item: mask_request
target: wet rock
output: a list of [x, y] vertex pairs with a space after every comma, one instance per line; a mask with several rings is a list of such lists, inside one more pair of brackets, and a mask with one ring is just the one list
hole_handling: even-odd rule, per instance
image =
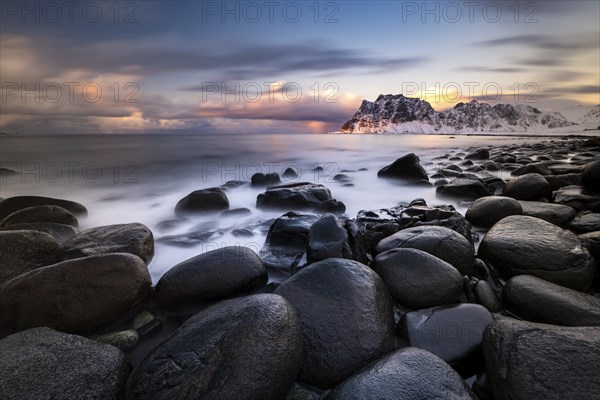
[[521, 275], [511, 278], [503, 288], [503, 301], [507, 310], [521, 318], [531, 321], [555, 325], [572, 326], [600, 326], [600, 299], [529, 275]]
[[587, 191], [581, 186], [576, 186], [572, 185], [563, 187], [554, 192], [554, 202], [570, 206], [577, 210], [588, 210], [596, 212], [600, 212], [600, 197], [596, 194]]
[[270, 294], [262, 294], [219, 302], [194, 315], [173, 334], [147, 355], [130, 377], [127, 390], [129, 398], [158, 400], [163, 399], [187, 399], [200, 398], [208, 400], [237, 399], [280, 400], [291, 387], [298, 372], [302, 358], [302, 340], [298, 320], [292, 308], [282, 297]]
[[473, 400], [468, 387], [458, 374], [454, 371], [442, 360], [429, 352], [414, 348], [406, 348], [385, 356], [367, 368], [348, 379], [339, 385], [324, 398], [328, 400], [364, 400], [368, 399], [389, 400], [413, 400], [436, 399]]
[[596, 232], [591, 232], [584, 234], [579, 235], [578, 238], [583, 244], [586, 249], [590, 252], [596, 261], [596, 265], [600, 264], [600, 231], [594, 231]]
[[129, 253], [138, 256], [144, 260], [148, 264], [154, 256], [154, 239], [151, 230], [144, 225], [139, 223], [129, 223], [131, 224], [110, 225], [93, 228], [83, 231], [62, 244], [65, 259], [72, 259], [95, 255], [113, 253]]
[[483, 344], [487, 369], [496, 400], [510, 400], [551, 399], [574, 400], [600, 398], [600, 355], [600, 327], [562, 327], [510, 320], [500, 320], [489, 325], [484, 334]]
[[387, 289], [379, 276], [366, 266], [355, 261], [343, 259], [328, 259], [310, 265], [303, 269], [279, 286], [276, 292], [286, 298], [295, 309], [301, 324], [304, 346], [304, 361], [299, 376], [300, 380], [323, 389], [329, 388], [338, 384], [346, 378], [393, 349], [394, 339], [392, 304]]
[[532, 275], [577, 290], [585, 290], [589, 288], [595, 274], [596, 266], [592, 257], [573, 233], [537, 218], [525, 216], [510, 216], [501, 220], [490, 229], [482, 241], [479, 248], [479, 257], [489, 264], [506, 277], [510, 277], [518, 275]]
[[19, 230], [15, 231], [0, 231], [0, 285], [19, 275], [36, 269], [45, 266], [53, 264], [63, 259], [61, 248], [54, 238], [48, 234], [43, 232], [27, 230]]
[[252, 186], [258, 187], [263, 186], [277, 185], [281, 183], [280, 177], [278, 173], [272, 172], [274, 173], [266, 173], [268, 174], [258, 173], [254, 174], [251, 178], [251, 182]]
[[13, 279], [0, 288], [0, 329], [2, 336], [34, 327], [45, 326], [67, 332], [76, 332], [90, 329], [119, 317], [147, 301], [151, 290], [151, 280], [146, 265], [139, 257], [125, 253], [101, 255], [66, 261], [23, 274]]
[[466, 218], [475, 225], [487, 228], [489, 228], [503, 218], [512, 215], [520, 215], [522, 212], [522, 208], [518, 201], [509, 197], [493, 196], [481, 198], [473, 202], [466, 213]]
[[478, 304], [480, 304], [493, 313], [497, 313], [503, 311], [503, 306], [500, 300], [495, 291], [489, 283], [485, 280], [479, 280], [476, 284], [474, 290], [474, 295]]
[[307, 260], [309, 264], [318, 261], [330, 258], [352, 258], [352, 251], [348, 239], [348, 233], [345, 227], [339, 219], [332, 214], [325, 214], [312, 224], [309, 231], [307, 254]]
[[222, 212], [221, 215], [223, 217], [243, 217], [251, 215], [251, 211], [247, 208], [237, 208], [235, 209], [227, 210]]
[[47, 399], [60, 400], [83, 399], [118, 399], [123, 398], [126, 381], [129, 369], [123, 353], [113, 346], [98, 343], [79, 336], [58, 332], [49, 328], [36, 328], [15, 334], [0, 340], [0, 384], [3, 400], [32, 400]]
[[157, 242], [172, 246], [185, 248], [194, 247], [200, 245], [200, 244], [209, 242], [209, 240], [213, 240], [220, 237], [224, 234], [223, 230], [216, 229], [218, 230], [206, 231], [194, 231], [181, 234], [171, 235], [164, 236], [157, 239]]
[[348, 183], [353, 181], [353, 180], [350, 176], [343, 174], [339, 173], [341, 174], [336, 174], [333, 178], [334, 181], [342, 183]]
[[546, 179], [550, 185], [552, 190], [555, 191], [562, 187], [572, 185], [581, 185], [581, 174], [569, 173], [571, 174], [553, 175], [545, 176], [545, 180]]
[[463, 284], [461, 275], [458, 270], [448, 263], [430, 254], [420, 250], [408, 248], [397, 248], [380, 253], [375, 259], [371, 267], [383, 280], [395, 300], [403, 306], [413, 309], [423, 308], [455, 303], [462, 292]]
[[569, 223], [568, 228], [579, 234], [596, 231], [600, 231], [600, 213], [584, 212], [578, 215]]
[[0, 202], [0, 221], [12, 213], [26, 208], [43, 205], [58, 206], [67, 210], [76, 216], [87, 216], [87, 209], [79, 203], [67, 200], [46, 197], [34, 196], [17, 196], [13, 197], [7, 198]]
[[486, 160], [490, 158], [489, 150], [485, 149], [478, 149], [474, 151], [469, 153], [465, 156], [466, 161], [467, 160]]
[[299, 177], [298, 173], [294, 168], [290, 167], [287, 167], [282, 176], [287, 179], [289, 180], [293, 180], [298, 178]]
[[183, 217], [192, 214], [202, 214], [221, 211], [229, 209], [229, 201], [224, 191], [220, 188], [209, 188], [207, 189], [197, 190], [192, 192], [178, 202], [175, 208], [175, 214], [179, 217]]
[[534, 217], [541, 219], [561, 227], [565, 227], [576, 215], [576, 211], [571, 207], [564, 205], [551, 203], [530, 201], [519, 201], [523, 211], [523, 215]]
[[515, 176], [519, 176], [527, 174], [534, 173], [542, 175], [551, 175], [552, 173], [547, 167], [544, 163], [531, 163], [518, 168], [512, 171], [511, 175]]
[[473, 200], [490, 195], [490, 191], [484, 183], [479, 180], [463, 178], [458, 178], [453, 180], [448, 184], [437, 187], [436, 192], [436, 196], [443, 198], [469, 200]]
[[541, 175], [536, 173], [532, 173], [519, 176], [508, 181], [503, 195], [520, 200], [537, 200], [543, 198], [550, 198], [551, 194], [552, 194], [550, 186], [546, 179]]
[[342, 213], [346, 210], [344, 204], [332, 198], [331, 193], [328, 188], [323, 185], [305, 182], [295, 183], [272, 186], [269, 187], [266, 192], [258, 195], [256, 204], [257, 208], [269, 209], [294, 210], [321, 212], [330, 212], [336, 214]]
[[0, 227], [4, 227], [18, 224], [35, 223], [52, 223], [69, 225], [75, 228], [79, 227], [77, 219], [74, 215], [64, 208], [56, 206], [43, 205], [26, 208], [16, 211], [5, 218], [0, 223]]
[[154, 298], [158, 305], [168, 309], [187, 306], [193, 306], [216, 300], [234, 296], [241, 293], [266, 285], [268, 279], [266, 270], [259, 256], [250, 248], [242, 246], [228, 246], [204, 253], [184, 261], [171, 268], [161, 277], [156, 286]]
[[463, 236], [456, 232], [448, 228], [437, 226], [423, 226], [408, 228], [400, 231], [380, 241], [375, 249], [375, 253], [379, 254], [394, 248], [413, 248], [424, 251], [437, 257], [451, 264], [462, 274], [472, 275], [473, 271], [473, 267], [474, 253], [472, 244]]
[[596, 193], [600, 192], [600, 160], [598, 160], [593, 162], [586, 165], [583, 170], [581, 175], [582, 181], [582, 185], [588, 190]]
[[59, 244], [69, 239], [79, 233], [79, 231], [70, 225], [42, 222], [33, 222], [31, 223], [20, 223], [1, 228], [0, 231], [32, 230], [50, 234]]
[[389, 165], [379, 170], [377, 176], [381, 178], [387, 178], [396, 179], [408, 183], [423, 180], [428, 180], [428, 176], [424, 168], [421, 166], [419, 157], [412, 153], [411, 153], [399, 158]]

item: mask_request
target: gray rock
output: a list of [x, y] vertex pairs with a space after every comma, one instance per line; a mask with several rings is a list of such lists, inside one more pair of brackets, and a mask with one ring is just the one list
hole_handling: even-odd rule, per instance
[[489, 159], [490, 155], [488, 149], [478, 149], [474, 151], [469, 153], [465, 156], [466, 161], [467, 160], [485, 160]]
[[576, 216], [568, 225], [569, 228], [577, 233], [581, 234], [600, 230], [600, 213], [583, 212]]
[[229, 209], [229, 201], [224, 191], [220, 188], [206, 188], [208, 189], [197, 190], [190, 193], [178, 202], [175, 208], [175, 214], [179, 217], [183, 217], [192, 214], [200, 214], [223, 211]]
[[0, 331], [2, 336], [34, 327], [45, 326], [67, 332], [76, 332], [92, 328], [122, 316], [150, 298], [151, 280], [146, 266], [140, 258], [126, 253], [116, 254], [100, 255], [67, 261], [34, 270], [16, 277], [0, 288]]
[[519, 176], [532, 173], [536, 173], [542, 175], [551, 175], [552, 173], [547, 167], [544, 163], [531, 163], [518, 168], [512, 171], [511, 175], [515, 176]]
[[332, 214], [325, 214], [312, 224], [309, 231], [307, 254], [307, 262], [311, 263], [329, 258], [352, 258], [352, 251], [348, 239], [348, 233], [345, 227], [337, 217]]
[[395, 300], [403, 306], [413, 309], [417, 309], [455, 303], [462, 292], [463, 282], [460, 272], [450, 264], [430, 254], [420, 250], [409, 248], [396, 248], [381, 253], [375, 258], [371, 267], [383, 280]]
[[600, 298], [589, 295], [528, 275], [521, 275], [511, 278], [503, 288], [503, 299], [506, 309], [517, 316], [530, 321], [565, 326], [600, 326]]
[[572, 185], [563, 187], [554, 192], [553, 200], [557, 203], [567, 205], [577, 210], [590, 210], [596, 212], [600, 212], [600, 196], [594, 193], [589, 192], [583, 188], [585, 187]]
[[292, 385], [300, 367], [302, 356], [302, 341], [299, 323], [292, 307], [280, 295], [262, 294], [219, 302], [199, 312], [180, 327], [177, 331], [148, 354], [132, 374], [128, 383], [128, 398], [160, 400], [194, 399], [215, 400], [229, 399], [244, 400], [278, 400], [284, 397]]
[[129, 223], [131, 224], [110, 225], [93, 228], [83, 231], [62, 244], [65, 259], [74, 259], [94, 255], [114, 253], [130, 253], [141, 258], [148, 264], [154, 256], [154, 239], [151, 230], [144, 225], [139, 223]]
[[32, 223], [22, 223], [0, 228], [0, 231], [30, 230], [49, 233], [58, 243], [62, 243], [79, 233], [79, 231], [70, 225], [66, 225], [53, 223], [37, 222]]
[[365, 400], [369, 399], [386, 400], [474, 400], [469, 388], [457, 373], [438, 357], [424, 350], [413, 348], [406, 348], [390, 354], [384, 357], [339, 385], [326, 396], [325, 400]]
[[3, 400], [60, 400], [83, 399], [100, 399], [115, 400], [123, 398], [129, 368], [123, 353], [113, 346], [98, 343], [79, 336], [58, 332], [49, 328], [36, 328], [15, 334], [0, 340], [0, 386]]
[[345, 212], [345, 205], [333, 198], [329, 189], [323, 185], [306, 182], [293, 183], [271, 186], [267, 188], [266, 192], [258, 195], [256, 204], [257, 208], [268, 209], [310, 211], [321, 213], [332, 212], [330, 213], [339, 214]]
[[266, 173], [268, 174], [258, 173], [254, 174], [251, 178], [251, 182], [252, 186], [257, 187], [263, 186], [277, 185], [281, 183], [281, 180], [279, 174], [274, 172], [275, 173]]
[[564, 228], [576, 215], [576, 210], [569, 206], [560, 204], [531, 201], [519, 201], [523, 211], [523, 215], [534, 217], [544, 220], [553, 224]]
[[22, 209], [9, 215], [0, 222], [0, 227], [4, 227], [13, 225], [40, 222], [69, 225], [75, 228], [79, 227], [77, 218], [70, 211], [58, 206], [42, 205]]
[[584, 168], [582, 172], [582, 185], [587, 189], [591, 191], [596, 193], [600, 192], [600, 159], [591, 163], [587, 164]]
[[484, 334], [483, 345], [487, 369], [492, 384], [495, 400], [516, 400], [549, 399], [575, 400], [600, 398], [600, 327], [562, 327], [510, 320], [500, 320], [489, 325]]
[[376, 273], [364, 265], [352, 260], [340, 259], [329, 259], [312, 264], [301, 270], [277, 288], [276, 292], [286, 298], [296, 310], [301, 324], [304, 347], [304, 361], [299, 376], [300, 380], [323, 389], [330, 388], [341, 382], [346, 378], [393, 349], [394, 343], [394, 335], [392, 303], [384, 283]]
[[519, 176], [508, 181], [503, 195], [520, 200], [537, 200], [543, 198], [550, 198], [552, 193], [550, 185], [542, 175], [536, 173], [532, 173]]
[[137, 330], [123, 330], [125, 331], [113, 332], [107, 333], [99, 336], [91, 337], [90, 339], [100, 343], [108, 344], [113, 346], [117, 348], [122, 351], [126, 351], [134, 347], [138, 343], [139, 337]]
[[399, 158], [389, 165], [379, 170], [377, 176], [381, 178], [387, 178], [396, 179], [407, 183], [416, 182], [422, 180], [428, 181], [428, 176], [424, 168], [421, 166], [419, 157], [412, 153], [406, 155]]
[[19, 275], [47, 265], [55, 264], [63, 259], [61, 248], [54, 238], [48, 234], [43, 232], [28, 230], [18, 230], [14, 231], [0, 231], [0, 285]]
[[265, 286], [268, 279], [266, 270], [259, 256], [250, 248], [242, 246], [229, 246], [204, 253], [184, 261], [171, 268], [161, 277], [156, 286], [154, 298], [158, 305], [169, 309], [186, 306], [193, 306], [216, 300], [234, 296], [243, 292]]
[[436, 187], [436, 195], [441, 198], [460, 199], [467, 201], [471, 201], [483, 197], [490, 195], [490, 190], [484, 183], [478, 180], [467, 178], [458, 178], [453, 180], [448, 184]]
[[577, 173], [570, 173], [568, 174], [552, 175], [544, 176], [550, 185], [553, 191], [557, 190], [562, 187], [572, 185], [581, 185], [581, 175]]
[[12, 213], [26, 208], [43, 205], [59, 206], [67, 210], [76, 216], [87, 216], [87, 209], [79, 203], [67, 200], [46, 197], [34, 196], [17, 196], [13, 197], [7, 198], [0, 202], [0, 221]]
[[451, 264], [462, 274], [472, 275], [473, 271], [474, 250], [472, 245], [465, 237], [454, 231], [448, 228], [437, 226], [420, 226], [405, 229], [385, 238], [378, 243], [375, 249], [376, 254], [395, 248], [413, 248], [424, 251], [437, 257]]
[[520, 275], [532, 275], [577, 290], [585, 290], [590, 287], [596, 270], [596, 265], [592, 257], [573, 233], [537, 218], [525, 216], [509, 216], [500, 221], [490, 229], [482, 241], [479, 248], [479, 257], [492, 266], [504, 276], [509, 277]]
[[493, 196], [489, 196], [478, 199], [472, 203], [466, 213], [466, 218], [475, 225], [487, 228], [489, 228], [503, 218], [512, 215], [518, 215], [522, 214], [522, 208], [518, 201], [509, 197]]
[[600, 264], [600, 231], [594, 231], [596, 232], [591, 232], [584, 234], [578, 236], [578, 239], [582, 242], [584, 246], [592, 255], [596, 261], [597, 265]]
[[497, 313], [503, 311], [503, 306], [500, 300], [495, 291], [492, 287], [487, 281], [483, 280], [479, 280], [475, 286], [474, 291], [474, 295], [477, 302], [485, 307], [489, 311], [493, 313]]

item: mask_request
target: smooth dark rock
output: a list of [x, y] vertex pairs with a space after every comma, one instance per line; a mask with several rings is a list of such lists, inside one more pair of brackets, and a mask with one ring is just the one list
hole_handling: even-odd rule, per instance
[[371, 362], [391, 351], [394, 345], [394, 335], [392, 303], [384, 283], [376, 273], [364, 265], [352, 260], [340, 259], [328, 259], [310, 265], [303, 269], [279, 286], [276, 292], [286, 298], [297, 312], [301, 325], [304, 347], [304, 361], [299, 376], [300, 380], [323, 389], [333, 387]]
[[61, 207], [67, 210], [76, 216], [87, 216], [87, 209], [79, 203], [67, 200], [46, 197], [34, 196], [16, 196], [14, 197], [6, 198], [0, 202], [0, 221], [14, 212], [27, 208], [42, 205], [52, 205]]
[[473, 200], [490, 195], [490, 190], [484, 183], [479, 180], [464, 178], [458, 178], [453, 180], [448, 184], [436, 187], [436, 195], [439, 197], [444, 198], [468, 200]]
[[544, 163], [530, 163], [532, 164], [525, 165], [516, 169], [511, 172], [511, 175], [515, 176], [519, 176], [532, 173], [536, 173], [542, 175], [551, 175], [552, 173], [547, 167]]
[[511, 278], [503, 288], [503, 301], [506, 309], [519, 317], [530, 321], [565, 326], [600, 326], [600, 299], [529, 275], [522, 275]]
[[348, 239], [348, 233], [345, 227], [339, 219], [332, 214], [325, 214], [312, 224], [309, 231], [307, 254], [307, 260], [309, 264], [314, 262], [323, 260], [329, 258], [352, 258], [352, 251]]
[[84, 399], [101, 399], [114, 400], [123, 398], [129, 368], [123, 353], [113, 346], [98, 343], [79, 336], [58, 332], [49, 328], [36, 328], [15, 334], [0, 340], [0, 390], [3, 400], [61, 400]]
[[67, 332], [76, 332], [93, 328], [121, 316], [147, 301], [151, 291], [151, 279], [146, 266], [139, 257], [125, 253], [116, 253], [89, 257], [67, 261], [34, 270], [16, 277], [0, 288], [0, 331], [2, 336], [34, 327], [45, 326]]
[[22, 209], [9, 215], [0, 222], [0, 227], [4, 227], [18, 224], [33, 223], [52, 223], [69, 225], [75, 228], [79, 228], [78, 220], [72, 213], [65, 209], [59, 206], [41, 205]]
[[536, 173], [532, 173], [519, 176], [508, 181], [503, 195], [520, 200], [537, 200], [543, 198], [550, 198], [552, 193], [550, 185], [542, 175]]
[[596, 232], [591, 232], [579, 235], [578, 238], [582, 243], [588, 250], [592, 255], [596, 261], [596, 265], [600, 265], [600, 231], [594, 231]]
[[461, 273], [450, 264], [430, 254], [420, 250], [409, 248], [396, 248], [381, 253], [375, 258], [371, 267], [381, 277], [388, 288], [392, 297], [403, 306], [413, 309], [424, 308], [455, 303], [462, 292], [463, 285]]
[[297, 179], [299, 177], [298, 173], [294, 168], [290, 167], [288, 167], [283, 173], [283, 177], [289, 180]]
[[331, 193], [328, 188], [323, 185], [305, 182], [299, 182], [268, 187], [266, 192], [258, 195], [256, 204], [257, 208], [286, 210], [299, 210], [319, 212], [329, 212], [337, 214], [345, 212], [345, 208], [344, 204], [332, 198]]
[[600, 398], [600, 327], [563, 327], [510, 320], [500, 320], [489, 325], [484, 334], [483, 345], [487, 369], [496, 400], [520, 400], [543, 399], [575, 400]]
[[576, 186], [572, 185], [563, 187], [554, 192], [553, 200], [557, 203], [567, 205], [577, 210], [588, 210], [596, 212], [600, 212], [600, 197], [596, 193], [588, 192], [581, 186]]
[[437, 226], [420, 226], [405, 229], [385, 238], [378, 243], [375, 249], [376, 254], [395, 248], [413, 248], [421, 250], [433, 255], [451, 264], [462, 274], [472, 275], [473, 271], [474, 250], [472, 244], [462, 235], [448, 228]]
[[407, 345], [426, 350], [438, 356], [461, 373], [470, 376], [477, 368], [472, 368], [477, 365], [484, 365], [481, 351], [482, 335], [484, 330], [493, 320], [489, 311], [481, 305], [475, 304], [459, 304], [456, 305], [423, 309], [406, 313], [401, 319], [398, 326], [401, 337]]
[[600, 192], [600, 160], [598, 160], [593, 162], [586, 165], [583, 170], [581, 175], [582, 179], [582, 185], [587, 189], [591, 191], [596, 193]]
[[421, 166], [419, 157], [412, 153], [406, 155], [399, 158], [389, 165], [379, 170], [377, 176], [381, 178], [386, 178], [397, 179], [406, 182], [414, 182], [422, 180], [428, 180], [428, 176], [424, 168]]
[[522, 208], [518, 201], [509, 197], [493, 196], [489, 196], [478, 199], [472, 203], [466, 213], [466, 218], [472, 223], [477, 226], [489, 228], [503, 218], [512, 215], [518, 215], [522, 214]]
[[600, 230], [600, 213], [583, 212], [576, 216], [568, 225], [569, 229], [570, 229], [579, 234], [591, 232]]
[[154, 299], [161, 307], [170, 308], [199, 305], [207, 302], [230, 297], [266, 285], [268, 279], [266, 270], [259, 256], [250, 248], [242, 246], [229, 246], [204, 253], [184, 261], [171, 268], [161, 277], [156, 286]]
[[0, 228], [0, 231], [32, 230], [50, 234], [58, 243], [62, 243], [79, 233], [79, 231], [70, 225], [42, 222], [35, 222], [31, 223], [22, 223]]
[[483, 280], [479, 280], [475, 286], [474, 290], [474, 294], [477, 302], [485, 307], [489, 311], [493, 313], [497, 313], [503, 311], [503, 306], [499, 298], [494, 290], [487, 281]]
[[581, 174], [571, 173], [570, 174], [552, 175], [544, 176], [544, 177], [550, 185], [552, 190], [555, 191], [562, 187], [572, 185], [581, 185]]
[[154, 255], [154, 239], [151, 230], [144, 225], [139, 223], [129, 223], [131, 224], [110, 225], [93, 228], [83, 231], [62, 244], [65, 259], [71, 259], [84, 257], [93, 255], [113, 253], [129, 253], [137, 256], [143, 259], [146, 264], [150, 262]]
[[302, 339], [298, 320], [292, 307], [280, 295], [262, 294], [220, 302], [201, 311], [184, 323], [177, 331], [148, 354], [132, 374], [128, 382], [128, 398], [159, 400], [195, 399], [212, 400], [234, 399], [239, 400], [281, 400], [291, 387], [300, 367], [302, 359]]
[[222, 212], [221, 215], [223, 217], [244, 217], [250, 215], [251, 215], [251, 211], [247, 208], [238, 208], [234, 209], [228, 210]]
[[501, 220], [490, 229], [482, 241], [479, 248], [479, 257], [492, 266], [504, 276], [509, 277], [520, 275], [532, 275], [577, 290], [585, 290], [590, 287], [596, 271], [596, 265], [592, 257], [573, 233], [540, 219], [526, 216], [510, 216]]
[[442, 360], [429, 352], [414, 348], [405, 348], [389, 354], [342, 383], [326, 396], [325, 400], [435, 400], [473, 400], [468, 387], [458, 374], [454, 371]]
[[197, 190], [192, 192], [178, 202], [175, 208], [175, 213], [179, 218], [190, 214], [200, 214], [223, 211], [229, 209], [229, 201], [224, 191], [220, 188], [209, 188], [207, 189]]
[[542, 202], [528, 201], [519, 201], [523, 211], [523, 215], [539, 218], [556, 225], [564, 228], [576, 215], [576, 210], [569, 206], [559, 204]]
[[268, 174], [258, 173], [254, 174], [251, 178], [251, 182], [252, 186], [262, 186], [277, 185], [281, 183], [281, 180], [278, 173], [272, 172], [274, 173], [266, 173]]
[[467, 154], [465, 157], [466, 160], [486, 160], [490, 158], [489, 150], [485, 149], [479, 149]]
[[63, 259], [62, 251], [59, 245], [51, 235], [43, 232], [28, 230], [18, 230], [14, 231], [0, 231], [0, 285], [19, 275], [36, 269], [45, 266], [53, 264]]

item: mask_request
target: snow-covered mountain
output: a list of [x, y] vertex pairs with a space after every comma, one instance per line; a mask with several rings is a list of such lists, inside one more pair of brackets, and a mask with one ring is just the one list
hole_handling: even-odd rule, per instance
[[339, 133], [435, 133], [442, 134], [488, 132], [544, 132], [550, 129], [562, 128], [577, 125], [576, 123], [568, 120], [560, 112], [542, 111], [532, 106], [521, 104], [516, 105], [504, 104], [491, 105], [474, 101], [467, 103], [459, 103], [451, 109], [440, 112], [435, 111], [428, 102], [415, 98], [409, 98], [402, 95], [380, 95], [373, 103], [364, 99], [356, 114], [341, 127]]

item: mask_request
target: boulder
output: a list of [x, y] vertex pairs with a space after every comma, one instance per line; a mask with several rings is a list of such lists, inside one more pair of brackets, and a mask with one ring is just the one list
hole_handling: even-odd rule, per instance
[[578, 238], [582, 243], [586, 249], [590, 252], [596, 261], [597, 265], [600, 264], [600, 231], [594, 231], [596, 232], [591, 232], [579, 235]]
[[27, 230], [17, 230], [13, 231], [0, 231], [0, 285], [19, 275], [41, 267], [57, 263], [63, 259], [62, 251], [59, 245], [53, 237], [46, 233], [37, 231]]
[[50, 234], [58, 243], [62, 243], [79, 233], [79, 231], [73, 227], [69, 225], [41, 222], [35, 222], [31, 223], [22, 223], [0, 228], [1, 231], [29, 230], [42, 232]]
[[38, 400], [45, 399], [60, 400], [83, 399], [123, 399], [129, 367], [123, 353], [113, 346], [97, 343], [80, 336], [59, 332], [49, 328], [41, 327], [17, 333], [0, 340], [0, 386], [3, 400]]
[[519, 176], [532, 173], [535, 173], [546, 176], [547, 175], [551, 175], [552, 173], [547, 167], [544, 163], [531, 163], [518, 168], [512, 171], [511, 175], [515, 176]]
[[396, 179], [407, 183], [416, 182], [422, 180], [428, 181], [428, 176], [424, 168], [421, 166], [419, 157], [412, 153], [406, 155], [399, 158], [392, 163], [378, 171], [377, 176], [381, 178], [387, 178]]
[[479, 257], [489, 264], [506, 277], [510, 277], [518, 275], [532, 275], [577, 290], [585, 290], [590, 287], [596, 270], [596, 265], [592, 257], [573, 233], [540, 219], [527, 216], [510, 216], [501, 220], [490, 229], [482, 241], [479, 248]]
[[471, 152], [467, 154], [464, 158], [467, 160], [485, 160], [489, 159], [490, 155], [488, 149], [478, 149], [476, 150]]
[[58, 206], [67, 210], [76, 216], [87, 216], [87, 211], [86, 207], [79, 203], [67, 200], [46, 197], [34, 196], [15, 196], [0, 201], [0, 220], [2, 220], [12, 213], [26, 208], [43, 205]]
[[339, 385], [325, 397], [325, 400], [365, 400], [369, 399], [386, 400], [444, 400], [448, 399], [457, 400], [475, 400], [469, 388], [457, 373], [438, 357], [426, 351], [414, 348], [405, 348], [387, 355]]
[[78, 220], [72, 213], [65, 209], [58, 206], [43, 205], [39, 206], [29, 207], [16, 211], [5, 218], [0, 223], [0, 227], [4, 227], [18, 224], [33, 223], [52, 223], [69, 225], [75, 228], [79, 228]]
[[127, 224], [111, 225], [93, 228], [83, 231], [62, 244], [65, 259], [71, 259], [84, 257], [93, 255], [115, 253], [129, 253], [138, 256], [144, 260], [148, 264], [154, 256], [154, 239], [151, 230], [144, 225], [139, 223], [131, 223]]
[[517, 200], [508, 197], [494, 196], [489, 196], [478, 199], [472, 203], [466, 213], [466, 218], [472, 223], [477, 226], [489, 228], [503, 218], [512, 215], [518, 215], [522, 214], [522, 207]]
[[136, 346], [139, 340], [139, 335], [137, 331], [133, 329], [126, 330], [117, 332], [112, 332], [90, 338], [90, 339], [100, 343], [108, 344], [114, 346], [120, 350], [125, 351], [129, 350]]
[[332, 258], [312, 264], [296, 273], [277, 288], [276, 293], [286, 298], [297, 312], [301, 325], [304, 347], [303, 365], [299, 375], [300, 380], [323, 389], [330, 388], [338, 384], [373, 361], [391, 351], [394, 346], [394, 335], [392, 303], [384, 283], [376, 273], [364, 265], [352, 260]]
[[570, 206], [578, 211], [583, 210], [588, 210], [596, 212], [600, 212], [600, 197], [595, 193], [587, 191], [584, 187], [572, 185], [563, 187], [554, 192], [553, 202]]
[[252, 175], [251, 180], [251, 185], [255, 187], [261, 187], [280, 184], [281, 182], [279, 174], [274, 172], [275, 173], [266, 173], [268, 174], [258, 173]]
[[596, 399], [600, 397], [600, 327], [563, 327], [503, 319], [490, 324], [484, 333], [483, 344], [487, 369], [492, 386], [495, 400], [503, 400], [560, 399], [567, 400]]
[[455, 303], [462, 292], [463, 282], [460, 272], [450, 264], [430, 254], [420, 250], [409, 248], [395, 248], [379, 254], [375, 259], [371, 267], [381, 277], [388, 288], [392, 297], [403, 306], [413, 309], [424, 308]]
[[314, 262], [323, 260], [329, 258], [352, 258], [352, 250], [350, 247], [347, 230], [343, 224], [337, 217], [332, 214], [325, 214], [312, 224], [309, 231], [307, 254], [307, 260], [309, 264]]
[[492, 286], [485, 280], [479, 280], [476, 284], [473, 293], [478, 304], [480, 304], [493, 313], [497, 313], [503, 311], [503, 306], [496, 292]]
[[294, 311], [283, 297], [271, 294], [261, 294], [219, 302], [201, 311], [188, 320], [172, 335], [150, 352], [135, 369], [129, 379], [127, 390], [129, 398], [160, 400], [194, 399], [215, 400], [229, 399], [244, 400], [281, 400], [292, 386], [302, 361], [302, 341], [299, 323]]
[[504, 195], [519, 200], [537, 200], [543, 198], [550, 198], [552, 193], [550, 185], [542, 175], [535, 173], [531, 173], [529, 174], [521, 175], [508, 181], [504, 191]]
[[224, 191], [220, 188], [206, 188], [208, 189], [197, 190], [190, 193], [178, 202], [175, 208], [175, 214], [179, 217], [183, 217], [192, 214], [203, 214], [215, 212], [218, 212], [229, 209], [229, 201]]
[[600, 230], [600, 213], [584, 212], [576, 216], [568, 225], [569, 229], [570, 229], [577, 233], [581, 234]]
[[146, 264], [138, 257], [124, 252], [115, 254], [99, 255], [67, 261], [34, 270], [14, 278], [0, 288], [0, 332], [3, 336], [34, 327], [45, 326], [66, 332], [76, 332], [90, 329], [119, 317], [147, 301], [151, 290], [151, 281]]
[[319, 213], [324, 213], [329, 212], [339, 214], [345, 212], [345, 205], [332, 198], [330, 190], [323, 185], [305, 182], [299, 182], [272, 186], [268, 187], [266, 192], [258, 195], [256, 204], [257, 208], [267, 209], [311, 211]]
[[598, 160], [593, 162], [586, 165], [583, 170], [581, 177], [583, 186], [590, 191], [596, 193], [600, 192], [600, 160]]
[[581, 185], [581, 174], [577, 173], [568, 173], [570, 174], [550, 175], [544, 176], [550, 185], [552, 190], [555, 191], [562, 187], [572, 185]]
[[519, 201], [523, 211], [523, 215], [534, 217], [544, 220], [553, 224], [564, 228], [576, 215], [576, 210], [569, 206], [560, 204], [531, 201]]
[[199, 305], [207, 302], [234, 296], [266, 285], [268, 279], [266, 270], [259, 256], [250, 248], [242, 246], [228, 246], [204, 253], [184, 261], [171, 268], [161, 277], [156, 286], [154, 299], [161, 307], [170, 308]]
[[462, 274], [472, 275], [473, 271], [474, 252], [473, 246], [465, 237], [454, 231], [448, 228], [437, 226], [419, 226], [410, 228], [404, 229], [380, 241], [375, 248], [375, 253], [379, 254], [394, 248], [413, 248], [424, 251], [437, 257], [447, 262], [453, 266]]
[[467, 178], [458, 178], [453, 180], [448, 184], [436, 187], [436, 195], [441, 198], [456, 199], [461, 199], [466, 201], [470, 201], [490, 195], [490, 190], [484, 183], [479, 180]]
[[563, 287], [536, 277], [527, 275], [520, 275], [511, 278], [503, 288], [503, 301], [506, 309], [515, 315], [528, 321], [567, 326], [600, 326], [600, 298], [596, 297]]

